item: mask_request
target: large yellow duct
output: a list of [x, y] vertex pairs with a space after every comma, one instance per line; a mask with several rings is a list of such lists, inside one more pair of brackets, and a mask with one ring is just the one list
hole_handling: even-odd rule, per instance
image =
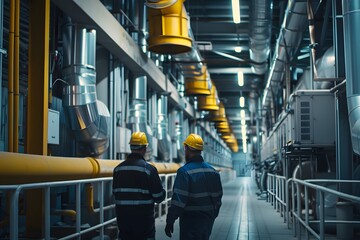
[[198, 76], [189, 77], [185, 78], [185, 93], [187, 96], [192, 95], [210, 95], [211, 93], [212, 84], [210, 78], [209, 79], [209, 74], [206, 66], [202, 66], [202, 74]]
[[224, 104], [220, 101], [219, 105], [219, 109], [216, 111], [211, 111], [209, 115], [209, 120], [215, 122], [222, 122], [227, 120], [226, 117], [225, 109]]
[[198, 96], [198, 110], [207, 111], [214, 111], [219, 110], [219, 101], [216, 88], [214, 84], [212, 84], [211, 92], [210, 95], [206, 96]]
[[[113, 175], [113, 169], [122, 161], [116, 160], [101, 160], [93, 158], [74, 158], [58, 157], [26, 154], [6, 152], [0, 152], [0, 184], [18, 184], [40, 182], [85, 179], [89, 178], [108, 177]], [[150, 163], [157, 168], [159, 173], [175, 173], [180, 166], [181, 165], [173, 163]]]
[[152, 52], [163, 54], [177, 54], [190, 51], [192, 46], [192, 41], [188, 34], [188, 16], [185, 8], [183, 4], [184, 0], [177, 0], [174, 4], [170, 5], [172, 1], [159, 1], [156, 3], [153, 1], [147, 1], [149, 26], [148, 50]]

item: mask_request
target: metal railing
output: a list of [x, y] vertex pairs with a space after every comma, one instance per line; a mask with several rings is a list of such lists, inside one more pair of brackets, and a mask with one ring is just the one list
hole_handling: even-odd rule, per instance
[[280, 213], [283, 218], [284, 216], [284, 222], [286, 222], [288, 217], [286, 207], [287, 207], [286, 188], [286, 178], [283, 176], [276, 175], [268, 173], [267, 189], [268, 193], [268, 201], [273, 205], [275, 210]]
[[[348, 206], [360, 206], [360, 197], [341, 192], [319, 184], [343, 184], [360, 184], [360, 180], [344, 180], [322, 179], [312, 179], [308, 180], [292, 179], [294, 178], [287, 179], [283, 176], [268, 174], [268, 179], [267, 184], [268, 200], [274, 207], [284, 218], [284, 222], [287, 222], [288, 228], [291, 228], [290, 223], [292, 223], [293, 234], [300, 239], [302, 226], [306, 233], [306, 238], [309, 239], [309, 234], [320, 240], [325, 239], [325, 224], [336, 224], [343, 227], [345, 225], [359, 225], [360, 221], [351, 219], [339, 219], [339, 215], [336, 219], [328, 219], [325, 213], [325, 196], [330, 194], [337, 198], [342, 200]], [[319, 197], [318, 206], [316, 202], [316, 208], [319, 208], [319, 214], [314, 219], [310, 220], [310, 207], [309, 209], [310, 196], [309, 191], [315, 191]], [[349, 232], [348, 234], [353, 234]]]
[[[0, 185], [0, 196], [11, 196], [8, 198], [9, 212], [9, 222], [8, 237], [5, 239], [18, 240], [21, 234], [19, 226], [19, 219], [21, 218], [19, 208], [19, 201], [23, 196], [25, 190], [39, 189], [43, 189], [44, 214], [43, 218], [44, 218], [42, 229], [44, 230], [44, 239], [49, 239], [53, 238], [51, 231], [51, 216], [55, 213], [51, 207], [51, 189], [56, 190], [56, 188], [73, 186], [75, 189], [75, 205], [73, 210], [70, 211], [75, 214], [74, 231], [70, 234], [57, 238], [62, 240], [75, 238], [79, 239], [86, 234], [97, 230], [99, 238], [104, 240], [105, 232], [104, 234], [105, 227], [116, 223], [115, 210], [115, 206], [111, 191], [109, 188], [111, 189], [112, 183], [112, 177], [106, 177], [104, 178], [100, 178], [77, 180], [25, 184], [17, 185]], [[82, 228], [82, 214], [81, 210], [84, 208], [89, 208], [89, 199], [83, 199], [81, 192], [87, 183], [95, 186], [97, 190], [97, 200], [98, 208], [92, 210], [92, 212], [98, 214], [98, 219], [93, 219], [96, 223], [86, 228]], [[161, 203], [155, 205], [155, 210], [157, 213], [157, 218], [167, 214], [167, 211], [172, 194], [172, 187], [176, 173], [172, 174], [160, 174], [166, 194], [165, 200]], [[106, 211], [114, 211], [110, 214], [105, 214]], [[105, 200], [107, 200], [106, 205], [105, 204]]]

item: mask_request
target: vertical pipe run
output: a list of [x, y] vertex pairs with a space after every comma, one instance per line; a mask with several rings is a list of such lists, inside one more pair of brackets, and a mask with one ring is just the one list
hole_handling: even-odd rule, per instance
[[[4, 3], [3, 5], [3, 0], [0, 0], [0, 51], [3, 49], [3, 9]], [[2, 54], [4, 53], [0, 52], [0, 101], [0, 106], [2, 106]], [[2, 111], [0, 111], [0, 125], [1, 123], [1, 118], [2, 120], [1, 114], [2, 116]], [[2, 134], [0, 129], [0, 137], [1, 135], [2, 137], [1, 133]], [[0, 147], [1, 149], [1, 145]]]
[[351, 0], [342, 0], [343, 12], [344, 40], [345, 59], [346, 81], [346, 91], [348, 108], [348, 112], [352, 142], [353, 150], [356, 154], [360, 155], [360, 86], [359, 82], [360, 74], [360, 69], [358, 65], [360, 58], [360, 31], [358, 24], [360, 21], [360, 2]]
[[13, 126], [14, 130], [13, 131], [13, 150], [14, 152], [18, 152], [18, 140], [19, 136], [18, 132], [19, 118], [19, 64], [19, 54], [20, 56], [19, 48], [20, 38], [19, 40], [20, 30], [20, 0], [15, 0], [15, 29], [14, 50], [14, 106], [13, 115], [14, 113]]
[[14, 111], [13, 107], [14, 103], [14, 97], [13, 93], [14, 89], [14, 48], [15, 40], [14, 42], [15, 34], [15, 1], [10, 1], [10, 9], [9, 38], [8, 59], [8, 150], [9, 152], [13, 152], [13, 121]]

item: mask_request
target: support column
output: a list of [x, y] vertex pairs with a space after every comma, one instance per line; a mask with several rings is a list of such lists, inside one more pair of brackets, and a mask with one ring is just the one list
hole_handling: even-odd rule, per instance
[[[42, 155], [47, 155], [48, 115], [49, 67], [49, 37], [50, 15], [50, 0], [29, 0], [30, 12], [29, 35], [29, 49], [28, 82], [28, 98], [27, 121], [26, 148], [26, 153]], [[42, 190], [36, 190], [32, 191], [27, 191], [26, 198], [27, 198], [26, 227], [26, 231], [27, 237], [43, 237], [44, 233], [44, 229], [42, 229], [44, 219], [43, 216], [44, 211], [43, 194]]]

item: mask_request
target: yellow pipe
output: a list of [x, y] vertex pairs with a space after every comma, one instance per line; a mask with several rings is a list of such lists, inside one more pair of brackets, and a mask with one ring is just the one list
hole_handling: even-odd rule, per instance
[[75, 210], [69, 209], [58, 209], [56, 210], [52, 210], [52, 214], [56, 215], [69, 216], [70, 216], [72, 221], [75, 221], [76, 217], [76, 213], [77, 214]]
[[12, 152], [13, 150], [13, 124], [14, 118], [13, 120], [14, 111], [13, 107], [14, 103], [14, 97], [13, 93], [14, 89], [14, 42], [15, 20], [15, 3], [14, 1], [10, 1], [10, 8], [9, 39], [8, 60], [8, 151]]
[[[52, 181], [70, 180], [105, 177], [110, 177], [113, 173], [113, 169], [122, 161], [116, 160], [103, 160], [92, 158], [74, 158], [60, 157], [37, 155], [6, 152], [0, 152], [0, 184], [17, 184]], [[155, 166], [160, 174], [175, 173], [180, 166], [178, 163], [157, 163], [149, 162], [154, 166]]]
[[20, 24], [20, 0], [15, 0], [15, 37], [14, 42], [15, 46], [14, 47], [14, 104], [13, 115], [14, 113], [13, 126], [14, 130], [13, 131], [13, 150], [14, 152], [18, 152], [18, 138], [19, 106], [19, 53], [19, 46]]

